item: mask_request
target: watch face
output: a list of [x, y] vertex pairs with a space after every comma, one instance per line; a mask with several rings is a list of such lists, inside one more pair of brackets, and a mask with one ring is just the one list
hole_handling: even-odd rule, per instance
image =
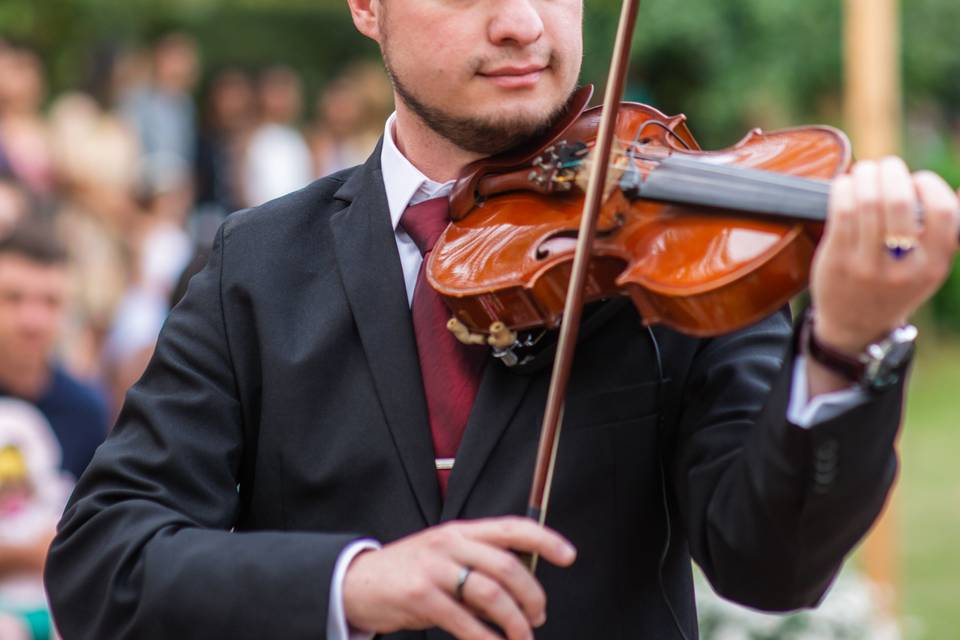
[[873, 389], [883, 389], [895, 384], [899, 381], [904, 366], [908, 363], [914, 352], [917, 329], [910, 324], [895, 331], [889, 338], [879, 345], [874, 345], [880, 353], [875, 353], [875, 360], [867, 367], [866, 376], [866, 384]]
[[910, 342], [900, 342], [892, 344], [883, 361], [883, 368], [888, 369], [900, 368], [909, 360], [913, 353], [914, 349], [914, 344], [911, 340]]

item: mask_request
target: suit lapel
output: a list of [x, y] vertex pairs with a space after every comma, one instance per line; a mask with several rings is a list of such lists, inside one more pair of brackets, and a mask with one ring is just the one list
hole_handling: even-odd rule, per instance
[[331, 218], [337, 260], [345, 290], [372, 373], [383, 411], [394, 442], [426, 523], [430, 525], [437, 523], [440, 512], [440, 501], [433, 460], [433, 450], [412, 322], [406, 296], [403, 274], [392, 229], [379, 161], [380, 149], [379, 144], [367, 163], [355, 171], [334, 197], [350, 204]]
[[517, 410], [529, 386], [530, 377], [516, 375], [501, 364], [492, 360], [486, 366], [464, 436], [458, 451], [454, 468], [451, 474], [446, 498], [441, 516], [442, 521], [454, 519], [459, 515], [484, 466]]
[[[379, 163], [380, 149], [379, 144], [366, 164], [356, 170], [334, 196], [348, 206], [332, 216], [331, 223], [340, 273], [390, 432], [427, 525], [456, 518], [462, 510], [486, 463], [524, 398], [532, 376], [553, 360], [552, 347], [546, 349], [529, 365], [511, 370], [492, 360], [485, 370], [450, 480], [447, 497], [442, 507], [435, 473], [433, 449], [412, 321]], [[581, 341], [622, 306], [614, 302], [602, 305], [601, 310], [585, 320], [581, 332]]]
[[[447, 497], [441, 515], [441, 521], [454, 519], [459, 516], [490, 455], [518, 409], [527, 392], [532, 377], [542, 373], [552, 365], [556, 349], [556, 343], [548, 345], [529, 363], [509, 370], [498, 362], [490, 362], [486, 368], [450, 480]], [[593, 305], [586, 311], [580, 332], [579, 343], [587, 339], [630, 303], [629, 299], [623, 298]], [[542, 425], [536, 424], [538, 431]]]

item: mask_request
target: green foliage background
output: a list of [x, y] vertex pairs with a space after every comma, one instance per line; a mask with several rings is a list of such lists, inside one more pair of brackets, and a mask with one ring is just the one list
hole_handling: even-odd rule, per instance
[[[733, 141], [760, 116], [775, 123], [799, 122], [819, 116], [836, 119], [841, 87], [842, 0], [805, 0], [801, 2], [773, 2], [767, 0], [645, 0], [635, 38], [631, 96], [650, 100], [667, 112], [686, 111], [703, 142], [710, 146]], [[0, 32], [25, 37], [47, 56], [55, 89], [69, 86], [79, 78], [93, 46], [104, 42], [139, 43], [163, 27], [187, 27], [200, 37], [208, 69], [231, 62], [254, 66], [278, 59], [297, 66], [315, 83], [329, 77], [348, 59], [376, 56], [376, 47], [355, 33], [343, 0], [4, 0], [0, 5]], [[956, 28], [960, 21], [960, 4], [954, 0], [902, 0], [905, 91], [911, 102], [932, 100], [960, 113], [960, 47], [956, 46]], [[584, 80], [602, 84], [619, 5], [614, 0], [586, 0]]]
[[[805, 0], [799, 3], [768, 0], [644, 0], [637, 29], [627, 98], [651, 103], [667, 113], [685, 113], [704, 148], [730, 145], [755, 126], [772, 128], [820, 121], [841, 127], [843, 0]], [[19, 36], [36, 46], [47, 59], [53, 91], [79, 86], [95, 52], [106, 44], [133, 46], [172, 26], [186, 27], [199, 37], [207, 71], [232, 63], [254, 68], [278, 60], [300, 69], [310, 89], [318, 87], [349, 60], [378, 57], [376, 46], [355, 32], [343, 0], [1, 0], [0, 5], [0, 34]], [[905, 126], [905, 153], [912, 166], [933, 169], [960, 187], [960, 47], [957, 43], [960, 3], [955, 0], [902, 0], [903, 82], [907, 114], [921, 112], [920, 123], [926, 130], [919, 135]], [[613, 0], [585, 0], [585, 51], [583, 79], [602, 86], [620, 6]], [[960, 333], [960, 269], [931, 305], [933, 321]]]

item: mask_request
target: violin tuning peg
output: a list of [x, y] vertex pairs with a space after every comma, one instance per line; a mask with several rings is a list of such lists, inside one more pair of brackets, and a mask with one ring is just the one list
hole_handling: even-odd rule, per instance
[[516, 332], [510, 330], [503, 322], [498, 321], [491, 324], [489, 329], [490, 335], [487, 340], [488, 344], [498, 350], [505, 350], [514, 345], [517, 341], [517, 336]]
[[487, 338], [483, 335], [470, 332], [469, 328], [456, 317], [451, 317], [447, 324], [447, 328], [462, 344], [469, 345], [480, 345], [487, 343]]

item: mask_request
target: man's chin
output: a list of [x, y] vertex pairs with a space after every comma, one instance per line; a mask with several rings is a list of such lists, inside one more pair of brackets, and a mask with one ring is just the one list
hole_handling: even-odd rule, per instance
[[520, 97], [515, 94], [504, 96], [503, 100], [494, 100], [482, 105], [474, 103], [469, 112], [463, 114], [462, 120], [472, 122], [500, 137], [505, 141], [510, 139], [512, 147], [544, 133], [549, 130], [566, 104], [566, 100], [547, 100], [537, 101]]
[[565, 106], [569, 96], [557, 97], [548, 85], [532, 90], [507, 90], [465, 91], [455, 105], [444, 107], [434, 104], [411, 93], [397, 77], [393, 76], [395, 88], [401, 100], [432, 130], [466, 151], [486, 156], [495, 155], [535, 138], [548, 130]]
[[462, 127], [461, 132], [472, 132], [469, 136], [461, 137], [457, 142], [462, 148], [489, 156], [504, 152], [542, 136], [550, 127], [553, 121], [548, 115], [529, 115], [525, 117], [510, 114], [514, 117], [505, 118], [501, 112], [494, 117], [485, 117], [481, 116], [463, 120], [464, 125], [469, 122], [469, 126]]

